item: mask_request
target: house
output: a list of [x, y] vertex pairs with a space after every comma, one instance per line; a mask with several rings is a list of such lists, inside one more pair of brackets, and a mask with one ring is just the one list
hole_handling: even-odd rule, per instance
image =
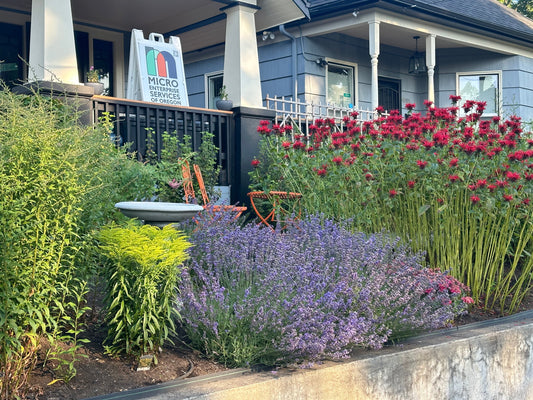
[[[518, 114], [525, 121], [533, 121], [533, 21], [504, 6], [495, 0], [398, 1], [308, 0], [309, 20], [305, 18], [258, 33], [258, 47], [263, 95], [276, 95], [311, 103], [334, 104], [362, 109], [373, 109], [380, 104], [386, 109], [400, 109], [407, 103], [416, 103], [419, 111], [424, 109], [423, 102], [427, 99], [442, 107], [450, 105], [449, 95], [461, 95], [464, 99], [482, 100], [487, 102], [486, 116]], [[204, 93], [210, 89], [202, 82], [210, 80], [214, 70], [222, 71], [222, 50], [211, 49], [209, 53], [190, 55], [188, 59], [189, 80], [194, 104], [204, 104]]]
[[109, 0], [0, 0], [0, 78], [12, 85], [19, 81], [59, 81], [75, 86], [83, 82], [91, 65], [103, 72], [102, 80], [110, 98], [125, 98], [128, 93], [128, 69], [132, 29], [179, 37], [183, 52], [189, 107], [213, 109], [220, 86], [225, 85], [234, 105], [235, 133], [228, 141], [228, 157], [236, 159], [227, 166], [229, 183], [242, 188], [232, 199], [242, 199], [245, 194], [249, 161], [257, 148], [253, 134], [258, 120], [273, 115], [265, 107], [265, 96], [282, 96], [287, 100], [373, 110], [378, 104], [388, 109], [402, 109], [406, 103], [416, 103], [418, 110], [423, 110], [423, 103], [427, 98], [439, 106], [449, 106], [449, 96], [459, 94], [465, 99], [487, 101], [486, 116], [518, 114], [525, 121], [533, 121], [533, 22], [494, 0], [194, 0]]
[[[130, 36], [133, 28], [181, 37], [190, 105], [213, 108], [222, 73], [235, 106], [261, 107], [266, 94], [297, 98], [302, 101], [329, 103], [366, 108], [382, 105], [387, 109], [398, 108], [407, 103], [422, 104], [424, 99], [433, 100], [438, 106], [447, 106], [449, 94], [460, 94], [464, 97], [478, 97], [488, 102], [487, 112], [505, 114], [516, 113], [526, 120], [533, 120], [533, 22], [494, 0], [400, 0], [197, 0], [193, 3], [185, 0], [123, 0], [86, 2], [67, 0], [0, 0], [0, 78], [9, 81], [20, 79], [59, 79], [66, 82], [84, 82], [84, 75], [91, 65], [103, 71], [108, 94], [123, 98], [126, 93]], [[409, 61], [416, 53], [423, 58], [415, 60], [421, 68], [410, 71]], [[30, 70], [22, 61], [29, 60]]]

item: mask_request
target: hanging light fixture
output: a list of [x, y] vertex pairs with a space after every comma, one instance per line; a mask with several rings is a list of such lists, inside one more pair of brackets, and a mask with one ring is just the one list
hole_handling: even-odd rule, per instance
[[410, 57], [409, 62], [409, 73], [412, 74], [418, 74], [423, 73], [427, 71], [427, 69], [425, 61], [425, 56], [422, 54], [418, 52], [418, 40], [421, 36], [415, 36], [412, 38], [416, 40], [416, 50], [414, 54]]

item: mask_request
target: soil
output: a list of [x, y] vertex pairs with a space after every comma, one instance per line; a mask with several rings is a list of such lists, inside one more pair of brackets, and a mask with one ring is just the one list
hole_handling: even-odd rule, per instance
[[[178, 379], [184, 379], [227, 370], [224, 366], [207, 359], [200, 354], [188, 348], [182, 342], [166, 347], [157, 355], [158, 363], [148, 371], [137, 371], [137, 361], [132, 358], [111, 358], [105, 354], [102, 344], [105, 335], [105, 331], [98, 322], [100, 316], [93, 314], [93, 319], [87, 323], [86, 337], [92, 341], [78, 352], [83, 355], [75, 365], [77, 372], [76, 376], [67, 383], [60, 381], [50, 384], [54, 380], [58, 378], [54, 373], [53, 364], [49, 363], [45, 366], [39, 363], [29, 380], [30, 388], [25, 399], [30, 400], [77, 400], [161, 383]], [[468, 315], [458, 318], [455, 324], [460, 325], [501, 317], [497, 311], [487, 311], [477, 308], [473, 308]], [[533, 310], [533, 292], [532, 290], [522, 303], [519, 311]]]
[[105, 338], [105, 328], [95, 321], [87, 324], [86, 331], [83, 336], [91, 341], [78, 351], [78, 361], [75, 362], [76, 374], [68, 383], [61, 380], [60, 375], [55, 370], [58, 364], [51, 361], [43, 363], [45, 345], [42, 346], [39, 363], [29, 378], [29, 389], [24, 399], [31, 400], [72, 400], [83, 399], [161, 383], [178, 379], [184, 379], [227, 370], [224, 366], [204, 357], [199, 353], [174, 340], [174, 345], [165, 346], [161, 351], [156, 354], [157, 364], [152, 363], [148, 371], [138, 371], [139, 363], [136, 357], [112, 357], [106, 354], [102, 343]]

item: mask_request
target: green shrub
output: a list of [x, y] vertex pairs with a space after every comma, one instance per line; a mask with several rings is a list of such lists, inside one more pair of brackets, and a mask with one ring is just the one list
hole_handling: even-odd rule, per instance
[[183, 202], [185, 194], [181, 184], [183, 179], [182, 166], [187, 160], [193, 179], [193, 183], [196, 193], [200, 194], [199, 186], [192, 170], [193, 164], [199, 165], [208, 195], [212, 200], [216, 194], [213, 187], [218, 183], [220, 168], [216, 163], [218, 149], [214, 144], [214, 134], [206, 131], [201, 133], [201, 142], [197, 151], [194, 151], [191, 136], [186, 135], [180, 140], [174, 131], [173, 135], [165, 131], [162, 135], [162, 146], [159, 160], [155, 151], [155, 138], [153, 130], [148, 129], [147, 142], [147, 152], [146, 156], [148, 163], [153, 169], [157, 197], [159, 201], [172, 202]]
[[38, 337], [43, 335], [53, 344], [76, 324], [80, 314], [79, 293], [84, 291], [84, 278], [79, 276], [74, 260], [79, 249], [77, 245], [81, 212], [80, 207], [88, 186], [80, 178], [80, 156], [83, 152], [84, 139], [94, 131], [68, 122], [77, 116], [69, 112], [57, 101], [35, 96], [30, 97], [16, 96], [3, 90], [0, 94], [0, 186], [2, 190], [0, 203], [0, 301], [0, 371], [9, 370], [12, 374], [3, 374], [0, 380], [0, 391], [7, 399], [18, 395], [24, 391], [24, 380], [29, 368], [35, 363]]
[[143, 355], [160, 347], [174, 330], [174, 319], [177, 315], [175, 304], [176, 299], [178, 278], [181, 263], [188, 257], [185, 250], [190, 246], [183, 234], [171, 226], [167, 226], [162, 229], [148, 225], [138, 226], [131, 220], [125, 227], [111, 226], [102, 229], [98, 237], [101, 243], [101, 249], [109, 259], [105, 269], [105, 275], [107, 284], [106, 297], [106, 317], [108, 332], [106, 340], [106, 351], [113, 355], [121, 353]]
[[[0, 375], [0, 393], [7, 398], [24, 395], [26, 377], [35, 363], [41, 337], [45, 337], [51, 346], [46, 359], [56, 361], [60, 369], [58, 373], [61, 379], [68, 381], [75, 373], [73, 356], [80, 343], [79, 334], [83, 330], [82, 317], [87, 309], [84, 304], [88, 280], [96, 269], [94, 230], [111, 220], [123, 217], [114, 209], [114, 203], [120, 200], [132, 200], [139, 196], [153, 196], [154, 186], [152, 171], [117, 148], [109, 141], [109, 118], [94, 126], [79, 126], [80, 115], [76, 109], [59, 100], [36, 95], [22, 96], [3, 90], [0, 94], [0, 253], [0, 371], [10, 371]], [[71, 342], [66, 354], [61, 342]]]

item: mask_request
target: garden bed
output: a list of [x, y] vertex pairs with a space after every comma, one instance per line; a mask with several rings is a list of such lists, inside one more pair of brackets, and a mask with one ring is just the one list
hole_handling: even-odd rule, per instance
[[[79, 352], [88, 356], [76, 363], [77, 375], [70, 383], [57, 382], [52, 385], [48, 385], [54, 378], [53, 371], [49, 368], [38, 368], [30, 379], [31, 390], [26, 399], [37, 400], [52, 400], [67, 399], [71, 400], [84, 399], [91, 397], [161, 384], [167, 382], [188, 379], [229, 370], [222, 365], [206, 359], [196, 352], [176, 343], [176, 346], [166, 347], [159, 357], [159, 364], [149, 371], [136, 372], [134, 360], [126, 358], [114, 359], [105, 354], [102, 344], [105, 334], [96, 324], [91, 324], [87, 332], [87, 336], [92, 342]], [[467, 315], [459, 318], [456, 322], [461, 326], [474, 323], [499, 319], [497, 312], [474, 309]], [[533, 310], [533, 293], [529, 293], [519, 310]]]

